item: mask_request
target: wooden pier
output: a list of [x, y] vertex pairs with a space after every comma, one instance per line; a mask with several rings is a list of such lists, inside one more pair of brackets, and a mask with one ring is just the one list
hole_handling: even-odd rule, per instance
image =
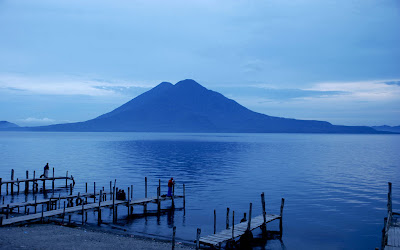
[[9, 185], [10, 187], [10, 191], [11, 195], [15, 195], [14, 189], [16, 185], [18, 195], [20, 192], [20, 185], [24, 183], [24, 193], [28, 193], [30, 189], [29, 186], [32, 185], [32, 192], [39, 192], [39, 182], [42, 182], [42, 190], [45, 191], [46, 189], [46, 181], [51, 181], [53, 192], [55, 188], [55, 180], [65, 180], [65, 187], [68, 188], [68, 180], [72, 180], [72, 185], [75, 185], [75, 181], [72, 175], [68, 177], [68, 171], [66, 172], [66, 176], [60, 176], [56, 177], [54, 174], [54, 167], [53, 169], [53, 173], [52, 177], [48, 177], [36, 178], [36, 170], [33, 174], [33, 178], [29, 178], [29, 173], [30, 172], [26, 171], [26, 176], [24, 179], [14, 178], [14, 169], [11, 170], [11, 180], [4, 180], [0, 177], [0, 196], [2, 193], [2, 186], [6, 184], [6, 195], [10, 194], [9, 193]]
[[384, 220], [384, 228], [382, 231], [382, 244], [381, 249], [384, 250], [400, 250], [400, 213], [393, 212], [392, 209], [392, 183], [388, 182], [388, 200], [387, 204], [388, 214], [386, 218]]
[[[39, 219], [43, 222], [45, 218], [56, 217], [60, 217], [64, 220], [65, 215], [68, 214], [68, 220], [71, 221], [71, 214], [77, 212], [82, 212], [82, 225], [86, 222], [88, 210], [93, 210], [98, 212], [98, 224], [102, 223], [101, 214], [102, 208], [108, 207], [112, 209], [113, 213], [113, 222], [116, 222], [118, 218], [118, 206], [126, 206], [129, 219], [133, 213], [133, 206], [143, 206], [144, 213], [147, 214], [147, 204], [152, 203], [157, 204], [157, 214], [161, 213], [161, 202], [170, 200], [173, 210], [175, 207], [175, 200], [179, 198], [183, 198], [183, 206], [185, 209], [185, 186], [183, 183], [183, 195], [175, 195], [175, 184], [174, 186], [172, 196], [161, 195], [161, 180], [159, 180], [157, 190], [157, 196], [148, 198], [147, 195], [147, 177], [145, 177], [145, 197], [133, 200], [133, 185], [127, 188], [128, 192], [122, 198], [118, 196], [118, 187], [116, 187], [116, 179], [113, 186], [110, 180], [110, 192], [105, 192], [103, 187], [98, 191], [96, 191], [96, 182], [93, 183], [93, 193], [88, 193], [88, 184], [86, 183], [85, 193], [72, 194], [73, 189], [72, 187], [75, 182], [72, 176], [68, 178], [68, 171], [66, 177], [54, 177], [54, 168], [53, 170], [53, 177], [47, 178], [39, 178], [14, 180], [13, 176], [14, 172], [12, 169], [12, 177], [10, 181], [4, 181], [0, 180], [2, 184], [7, 184], [7, 192], [8, 190], [8, 183], [13, 184], [26, 182], [26, 194], [29, 189], [29, 182], [43, 181], [43, 190], [45, 190], [45, 180], [52, 180], [53, 184], [53, 194], [51, 198], [37, 200], [36, 195], [34, 200], [28, 201], [5, 204], [3, 195], [3, 203], [0, 207], [0, 211], [6, 216], [0, 214], [0, 226], [9, 225], [19, 223], [25, 223]], [[69, 195], [60, 196], [62, 194], [54, 195], [54, 180], [63, 179], [66, 181], [66, 187], [68, 187], [68, 179], [73, 181], [69, 186]], [[13, 213], [13, 209], [18, 209], [18, 213]], [[22, 206], [23, 212], [19, 213]], [[29, 207], [34, 207], [31, 212]], [[64, 200], [62, 207], [61, 200]], [[35, 185], [33, 185], [33, 190], [35, 190]], [[13, 188], [10, 193], [13, 194]], [[109, 194], [109, 200], [106, 199]]]
[[249, 213], [249, 217], [248, 221], [245, 221], [235, 225], [234, 221], [235, 217], [234, 210], [232, 216], [232, 226], [229, 226], [229, 208], [227, 208], [226, 229], [216, 233], [216, 213], [214, 209], [214, 234], [203, 237], [200, 237], [201, 231], [200, 227], [197, 230], [196, 245], [196, 249], [200, 248], [201, 244], [208, 246], [220, 248], [223, 243], [231, 242], [236, 243], [236, 240], [247, 234], [251, 234], [252, 235], [251, 231], [258, 228], [262, 228], [263, 235], [265, 235], [267, 231], [267, 223], [271, 222], [275, 220], [280, 220], [280, 235], [282, 236], [283, 227], [282, 226], [282, 219], [284, 203], [284, 198], [281, 202], [280, 215], [266, 214], [265, 207], [265, 200], [264, 193], [261, 194], [261, 199], [263, 210], [263, 214], [252, 218], [252, 203], [250, 203]]
[[150, 203], [154, 203], [158, 204], [162, 201], [173, 200], [179, 198], [183, 198], [183, 196], [174, 195], [170, 197], [161, 197], [145, 198], [129, 201], [112, 199], [114, 200], [102, 201], [99, 197], [99, 202], [87, 204], [83, 204], [79, 206], [71, 207], [65, 207], [65, 203], [63, 209], [57, 209], [48, 211], [44, 211], [44, 207], [42, 207], [41, 213], [36, 213], [27, 215], [19, 216], [7, 219], [0, 217], [0, 226], [11, 225], [11, 224], [22, 223], [35, 220], [43, 220], [49, 217], [60, 216], [64, 219], [65, 215], [78, 212], [82, 212], [82, 224], [84, 224], [85, 220], [83, 212], [89, 210], [98, 210], [98, 215], [99, 223], [101, 223], [101, 208], [106, 207], [113, 207], [115, 212], [116, 206], [121, 205], [128, 207], [128, 215], [132, 214], [133, 209], [129, 209], [135, 205], [144, 205]]

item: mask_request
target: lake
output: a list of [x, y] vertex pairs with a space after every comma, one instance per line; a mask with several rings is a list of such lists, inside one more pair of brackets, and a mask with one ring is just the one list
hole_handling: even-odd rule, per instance
[[[55, 167], [56, 175], [64, 176], [67, 169], [77, 181], [74, 192], [84, 192], [85, 182], [89, 182], [89, 190], [93, 190], [93, 182], [109, 191], [109, 180], [117, 179], [117, 186], [126, 190], [128, 186], [134, 185], [134, 198], [144, 197], [144, 177], [148, 178], [150, 196], [155, 195], [159, 178], [162, 184], [162, 193], [166, 193], [168, 179], [173, 176], [176, 181], [176, 193], [180, 195], [182, 184], [186, 184], [186, 209], [164, 214], [158, 218], [154, 216], [134, 219], [126, 224], [123, 219], [127, 212], [121, 207], [119, 211], [120, 223], [134, 234], [140, 232], [150, 235], [171, 236], [173, 222], [177, 229], [177, 238], [186, 241], [194, 241], [197, 227], [202, 228], [202, 235], [213, 234], [213, 209], [217, 210], [217, 231], [224, 229], [226, 208], [235, 211], [236, 221], [248, 211], [249, 203], [253, 202], [253, 216], [261, 214], [260, 193], [265, 192], [268, 213], [279, 214], [281, 198], [285, 198], [283, 244], [287, 249], [373, 249], [380, 246], [383, 219], [386, 215], [387, 181], [393, 182], [394, 211], [399, 210], [400, 184], [400, 135], [290, 134], [238, 134], [140, 133], [106, 133], [0, 132], [0, 178], [9, 179], [11, 168], [15, 169], [15, 178], [24, 178], [26, 169], [41, 175], [44, 165], [49, 161], [50, 168]], [[267, 225], [272, 230], [278, 230], [278, 221]], [[95, 213], [89, 212], [89, 222], [95, 223]], [[272, 241], [267, 244], [266, 249], [277, 249]], [[182, 207], [182, 200], [177, 200], [177, 207]], [[18, 195], [13, 200], [24, 199], [22, 195]], [[55, 185], [63, 185], [61, 180]]]

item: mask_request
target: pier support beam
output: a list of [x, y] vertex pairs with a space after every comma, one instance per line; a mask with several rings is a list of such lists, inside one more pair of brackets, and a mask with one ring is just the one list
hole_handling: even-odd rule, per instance
[[284, 203], [285, 199], [283, 197], [281, 201], [280, 214], [280, 224], [279, 222], [280, 234], [282, 238], [283, 230], [283, 213]]

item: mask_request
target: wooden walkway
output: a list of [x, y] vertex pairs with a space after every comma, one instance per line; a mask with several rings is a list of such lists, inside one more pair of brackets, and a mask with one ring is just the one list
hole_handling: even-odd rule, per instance
[[[234, 229], [232, 233], [232, 227], [229, 228], [215, 234], [204, 237], [199, 238], [199, 243], [202, 244], [212, 246], [216, 246], [220, 244], [241, 236], [246, 232], [248, 226], [248, 222], [247, 221], [238, 224], [233, 227]], [[261, 215], [251, 219], [250, 231], [251, 231], [262, 226], [264, 223], [263, 215]], [[279, 215], [266, 215], [266, 223], [268, 223], [277, 219], [279, 219], [282, 217]]]
[[[282, 219], [284, 203], [283, 197], [281, 200], [280, 215], [266, 214], [265, 197], [264, 193], [262, 193], [261, 196], [262, 211], [263, 211], [262, 215], [252, 218], [252, 203], [250, 203], [249, 212], [249, 218], [248, 220], [235, 225], [234, 221], [236, 212], [232, 211], [232, 226], [229, 226], [229, 208], [227, 208], [226, 219], [226, 229], [216, 233], [216, 210], [214, 210], [214, 234], [203, 237], [200, 237], [201, 231], [200, 227], [197, 229], [196, 244], [196, 249], [199, 249], [201, 244], [213, 247], [220, 247], [223, 243], [231, 241], [235, 242], [235, 241], [246, 233], [258, 228], [261, 228], [263, 232], [263, 235], [266, 235], [267, 229], [267, 223], [271, 222], [278, 219], [279, 221], [280, 235], [282, 236], [283, 227], [282, 226]], [[244, 214], [244, 218], [246, 218], [246, 214]]]
[[31, 182], [33, 192], [37, 191], [39, 190], [39, 186], [38, 182], [42, 181], [43, 189], [44, 191], [46, 188], [46, 181], [51, 181], [52, 183], [52, 188], [54, 191], [55, 185], [55, 180], [65, 180], [65, 187], [68, 187], [68, 180], [71, 180], [73, 186], [75, 185], [75, 181], [72, 175], [68, 177], [68, 171], [66, 172], [66, 176], [55, 176], [54, 167], [53, 169], [53, 175], [50, 177], [36, 178], [36, 174], [34, 170], [33, 178], [29, 178], [29, 173], [30, 172], [26, 171], [26, 176], [24, 179], [14, 178], [14, 169], [11, 170], [11, 179], [9, 180], [3, 180], [3, 178], [0, 178], [0, 196], [2, 193], [2, 186], [6, 184], [6, 193], [8, 196], [9, 192], [9, 185], [11, 190], [10, 191], [13, 196], [14, 192], [14, 188], [16, 185], [17, 191], [17, 193], [20, 193], [20, 184], [25, 184], [24, 187], [24, 193], [28, 193], [30, 188], [29, 187]]
[[[81, 194], [77, 194], [64, 196], [52, 197], [48, 199], [34, 200], [22, 202], [20, 202], [5, 204], [0, 205], [0, 209], [6, 209], [4, 208], [12, 209], [20, 207], [30, 206], [34, 206], [42, 204], [46, 204], [50, 202], [56, 202], [60, 200], [65, 200], [63, 199], [69, 200], [79, 198], [84, 198], [91, 197], [99, 195], [99, 193], [93, 194], [95, 193], [83, 193]], [[108, 195], [108, 193], [104, 192], [103, 195]]]
[[26, 222], [39, 219], [43, 220], [44, 218], [62, 215], [78, 212], [90, 210], [99, 210], [99, 208], [114, 206], [123, 205], [128, 207], [136, 205], [145, 205], [149, 203], [158, 203], [162, 201], [171, 200], [178, 198], [183, 198], [183, 196], [176, 195], [173, 197], [163, 197], [145, 198], [134, 200], [129, 202], [125, 200], [112, 200], [96, 202], [97, 203], [84, 204], [79, 206], [53, 210], [47, 211], [43, 211], [40, 213], [31, 214], [27, 215], [19, 216], [7, 219], [0, 217], [0, 225], [2, 226]]
[[382, 246], [381, 248], [385, 250], [400, 250], [400, 213], [396, 213], [392, 211], [392, 183], [389, 182], [388, 185], [389, 189], [388, 194], [388, 201], [387, 205], [388, 211], [388, 215], [385, 219], [385, 223], [384, 228], [382, 231]]

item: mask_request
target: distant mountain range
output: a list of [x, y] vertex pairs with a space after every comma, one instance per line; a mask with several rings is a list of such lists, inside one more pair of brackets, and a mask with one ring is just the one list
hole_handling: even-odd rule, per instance
[[324, 121], [290, 119], [270, 116], [252, 111], [219, 93], [207, 89], [193, 80], [188, 79], [179, 82], [174, 85], [168, 82], [164, 82], [110, 112], [88, 121], [37, 127], [26, 127], [17, 130], [42, 131], [77, 131], [150, 132], [206, 132], [251, 133], [348, 133], [365, 134], [388, 133], [364, 126], [337, 126]]
[[13, 123], [11, 123], [7, 121], [0, 121], [0, 129], [4, 129], [15, 128], [19, 127], [19, 126]]
[[372, 126], [372, 128], [378, 131], [384, 131], [389, 132], [400, 133], [400, 126], [390, 126], [384, 125], [382, 126]]

